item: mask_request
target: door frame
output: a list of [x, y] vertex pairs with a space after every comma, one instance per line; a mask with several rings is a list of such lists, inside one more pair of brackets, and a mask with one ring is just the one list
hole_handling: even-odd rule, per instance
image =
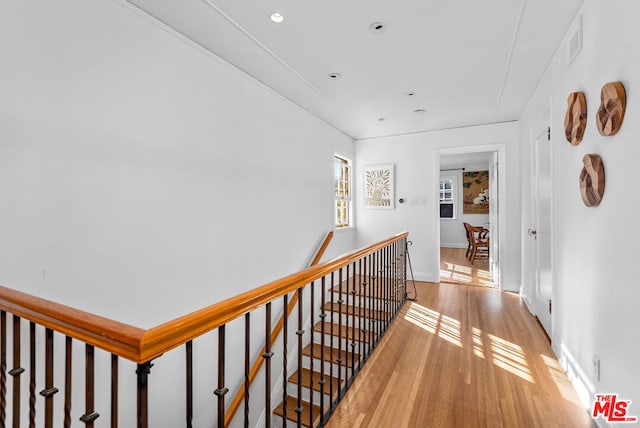
[[[490, 144], [483, 145], [455, 147], [435, 149], [435, 151], [432, 180], [434, 184], [436, 202], [438, 201], [439, 189], [440, 161], [441, 155], [451, 155], [484, 152], [493, 152], [497, 153], [498, 161], [498, 196], [500, 200], [500, 206], [503, 207], [507, 206], [505, 188], [506, 190], [506, 151], [505, 144]], [[503, 280], [502, 275], [504, 271], [503, 261], [504, 247], [504, 233], [500, 233], [506, 230], [506, 217], [504, 208], [498, 211], [498, 240], [497, 244], [498, 250], [498, 264], [499, 268], [495, 280], [500, 290], [502, 290], [503, 284]], [[434, 241], [434, 255], [436, 253], [438, 274], [437, 275], [439, 282], [441, 261], [440, 256], [440, 223], [439, 204], [435, 203], [434, 212], [434, 222], [433, 226], [437, 237]]]
[[[539, 301], [540, 277], [540, 247], [537, 235], [533, 241], [533, 247], [530, 251], [533, 258], [530, 268], [532, 275], [530, 310], [540, 322], [550, 339], [553, 339], [554, 315], [553, 306], [555, 289], [554, 284], [554, 251], [553, 238], [554, 234], [553, 215], [553, 149], [551, 137], [551, 102], [549, 102], [536, 119], [530, 129], [530, 153], [531, 195], [530, 199], [532, 208], [531, 228], [538, 230], [540, 225], [538, 209], [539, 203], [539, 166], [538, 151], [539, 137], [544, 135], [545, 131], [549, 133], [545, 144], [549, 144], [548, 151], [548, 168], [549, 216], [548, 235], [549, 267], [550, 271], [549, 278], [551, 290], [549, 297], [551, 308], [549, 315], [549, 322], [548, 331], [541, 318], [541, 313], [549, 310], [546, 304], [541, 306]], [[531, 235], [525, 238], [532, 239]]]

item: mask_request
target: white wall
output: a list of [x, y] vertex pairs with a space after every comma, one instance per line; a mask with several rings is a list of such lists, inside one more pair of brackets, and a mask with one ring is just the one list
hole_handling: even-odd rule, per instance
[[[303, 268], [327, 231], [333, 227], [333, 153], [354, 155], [353, 141], [218, 58], [190, 43], [123, 1], [62, 0], [58, 2], [7, 0], [0, 5], [0, 165], [0, 284], [142, 327], [150, 327]], [[353, 249], [354, 230], [337, 233], [327, 258]], [[156, 391], [163, 386], [161, 373], [175, 357], [182, 364], [182, 352], [159, 359], [151, 379]], [[178, 411], [153, 416], [163, 420], [163, 426], [178, 426], [183, 418]], [[197, 382], [213, 379], [212, 368], [201, 368]], [[164, 399], [152, 392], [154, 410], [163, 408]], [[242, 340], [234, 329], [227, 334], [230, 342]], [[211, 387], [201, 398], [210, 407]], [[164, 385], [171, 391], [185, 379]], [[229, 365], [242, 363], [232, 358]], [[81, 402], [73, 410], [81, 412]]]
[[[489, 214], [467, 214], [463, 213], [463, 196], [462, 177], [463, 171], [440, 171], [440, 177], [451, 177], [455, 178], [458, 188], [456, 195], [457, 211], [455, 219], [440, 219], [440, 246], [451, 248], [467, 248], [467, 238], [463, 223], [468, 223], [475, 226], [489, 228]], [[485, 165], [460, 165], [459, 168], [465, 168], [465, 172], [474, 171], [485, 171], [489, 170], [489, 164]]]
[[[419, 279], [439, 282], [439, 208], [438, 203], [439, 161], [440, 153], [449, 153], [471, 146], [482, 151], [493, 151], [499, 146], [504, 149], [506, 167], [504, 173], [506, 188], [500, 193], [501, 212], [505, 220], [501, 232], [502, 287], [508, 290], [517, 290], [520, 286], [520, 236], [519, 155], [517, 123], [507, 123], [421, 133], [401, 136], [356, 141], [356, 155], [358, 160], [355, 179], [358, 211], [356, 217], [358, 228], [358, 238], [361, 244], [368, 243], [397, 232], [407, 230], [414, 245], [410, 248], [414, 273]], [[363, 166], [381, 163], [395, 163], [396, 207], [392, 210], [370, 210], [364, 208], [363, 191]], [[397, 204], [398, 197], [406, 199], [407, 203]]]
[[[147, 327], [302, 268], [323, 236], [332, 226], [333, 151], [353, 154], [353, 141], [213, 56], [206, 53], [134, 12], [131, 7], [114, 1], [88, 2], [68, 0], [61, 2], [3, 2], [1, 35], [4, 64], [0, 69], [2, 84], [0, 142], [0, 192], [4, 206], [0, 213], [0, 284], [64, 299], [68, 304]], [[350, 246], [352, 231], [337, 236], [331, 250]]]
[[[637, 222], [639, 208], [637, 184], [633, 177], [640, 157], [640, 101], [638, 79], [640, 72], [639, 44], [640, 34], [637, 18], [640, 14], [640, 2], [629, 0], [612, 2], [601, 0], [587, 0], [584, 6], [583, 21], [584, 35], [582, 52], [568, 68], [565, 63], [566, 40], [561, 46], [546, 75], [522, 115], [520, 122], [520, 138], [524, 145], [521, 153], [523, 173], [523, 231], [532, 226], [530, 188], [531, 128], [543, 110], [551, 104], [553, 205], [553, 348], [575, 376], [577, 385], [586, 392], [583, 399], [590, 400], [594, 392], [611, 392], [633, 401], [631, 408], [633, 416], [640, 414], [640, 368], [638, 364], [640, 312], [638, 306], [640, 295], [637, 267], [639, 254], [633, 227]], [[627, 108], [623, 126], [615, 137], [601, 137], [596, 128], [595, 115], [600, 103], [600, 90], [603, 84], [617, 79], [624, 84], [627, 96]], [[606, 180], [605, 194], [601, 204], [595, 208], [587, 208], [580, 198], [578, 177], [582, 168], [582, 157], [588, 153], [598, 153], [604, 161]], [[587, 101], [588, 118], [584, 141], [574, 148], [565, 140], [563, 126], [567, 96], [574, 91], [584, 91]], [[535, 293], [530, 276], [524, 275], [522, 295], [530, 303]], [[598, 382], [592, 370], [592, 355], [597, 355], [601, 362], [601, 377]], [[528, 262], [533, 248], [523, 235], [523, 261]]]

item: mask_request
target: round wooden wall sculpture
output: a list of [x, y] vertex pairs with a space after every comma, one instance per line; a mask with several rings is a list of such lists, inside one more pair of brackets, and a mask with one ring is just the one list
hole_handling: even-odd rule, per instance
[[618, 82], [609, 82], [602, 87], [601, 94], [601, 104], [596, 116], [596, 122], [598, 130], [602, 136], [611, 136], [616, 134], [619, 130], [623, 121], [626, 105], [626, 95], [622, 83]]
[[586, 127], [587, 117], [586, 99], [583, 92], [572, 92], [567, 99], [567, 110], [564, 123], [566, 138], [572, 146], [576, 146], [582, 141]]
[[588, 154], [583, 157], [583, 162], [584, 166], [580, 175], [580, 191], [583, 202], [588, 207], [594, 207], [600, 204], [604, 193], [605, 183], [604, 166], [601, 157], [595, 154]]

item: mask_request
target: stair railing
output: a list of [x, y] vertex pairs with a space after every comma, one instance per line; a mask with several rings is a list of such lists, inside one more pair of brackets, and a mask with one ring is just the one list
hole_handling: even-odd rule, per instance
[[[266, 343], [251, 366], [247, 379], [243, 380], [241, 388], [237, 392], [231, 402], [225, 414], [225, 427], [229, 426], [230, 422], [240, 407], [246, 395], [248, 395], [249, 388], [257, 376], [266, 359], [262, 357], [267, 351]], [[277, 339], [283, 328], [285, 323], [285, 318], [291, 314], [295, 308], [298, 301], [298, 294], [296, 293], [291, 298], [286, 307], [286, 316], [284, 312], [280, 317], [272, 331], [270, 337], [270, 343], [274, 343]], [[316, 266], [320, 261], [334, 235], [334, 231], [329, 231], [313, 258], [309, 266]]]
[[[84, 381], [85, 408], [80, 420], [89, 428], [100, 415], [96, 406], [96, 348], [110, 354], [110, 405], [108, 411], [111, 427], [116, 427], [123, 416], [119, 411], [131, 407], [131, 403], [120, 403], [121, 379], [118, 359], [123, 358], [136, 364], [136, 387], [135, 426], [145, 428], [149, 427], [149, 386], [152, 362], [180, 346], [185, 345], [185, 427], [192, 427], [194, 415], [193, 341], [209, 332], [217, 331], [217, 383], [214, 391], [217, 410], [214, 419], [219, 427], [225, 427], [225, 397], [229, 390], [224, 378], [227, 352], [225, 329], [230, 322], [244, 319], [245, 333], [244, 360], [245, 364], [244, 383], [248, 386], [250, 320], [252, 312], [264, 309], [266, 348], [262, 356], [265, 360], [265, 383], [264, 402], [265, 426], [271, 427], [271, 392], [272, 386], [270, 361], [274, 354], [271, 341], [271, 319], [272, 303], [282, 298], [286, 309], [289, 294], [294, 292], [302, 303], [302, 288], [321, 280], [323, 286], [321, 306], [325, 306], [325, 278], [339, 277], [340, 293], [345, 281], [354, 303], [357, 295], [363, 302], [372, 301], [372, 290], [376, 290], [376, 296], [386, 299], [386, 312], [379, 300], [365, 309], [378, 322], [363, 331], [357, 330], [365, 344], [357, 362], [351, 352], [351, 376], [347, 377], [349, 364], [339, 361], [339, 373], [345, 372], [344, 382], [336, 387], [339, 399], [350, 385], [355, 375], [406, 298], [403, 288], [406, 281], [405, 247], [408, 233], [404, 232], [382, 241], [293, 274], [165, 323], [146, 330], [0, 286], [0, 426], [8, 425], [7, 418], [12, 417], [12, 427], [20, 426], [20, 419], [26, 415], [32, 427], [39, 419], [46, 428], [54, 426], [54, 403], [62, 403], [62, 410], [58, 409], [65, 428], [72, 426], [73, 377], [73, 342], [79, 340], [85, 347]], [[57, 381], [64, 397], [54, 401], [54, 396], [61, 391], [55, 385], [54, 356], [54, 335], [64, 335], [64, 381]], [[332, 382], [331, 409], [320, 408], [319, 415], [309, 415], [309, 425], [323, 424], [335, 407]], [[44, 380], [37, 376], [39, 357], [37, 328], [44, 331]], [[298, 305], [298, 367], [301, 368], [303, 303]], [[244, 426], [249, 426], [249, 399], [245, 396]], [[345, 337], [354, 335], [356, 329], [345, 324]], [[21, 357], [29, 353], [28, 367], [24, 369]], [[28, 376], [28, 391], [23, 390], [22, 376]], [[28, 337], [28, 351], [21, 348], [24, 337]], [[296, 412], [301, 406], [301, 393], [299, 388]], [[12, 354], [12, 368], [8, 370], [8, 353]], [[44, 383], [42, 390], [36, 395], [37, 383]], [[285, 371], [287, 366], [285, 343], [283, 363]], [[323, 308], [319, 318], [324, 319], [326, 312]], [[351, 317], [355, 320], [356, 310], [354, 305]], [[6, 374], [14, 378], [10, 386]], [[324, 322], [319, 331], [325, 336]], [[299, 411], [297, 421], [300, 426], [302, 417]], [[21, 328], [28, 323], [28, 334]]]

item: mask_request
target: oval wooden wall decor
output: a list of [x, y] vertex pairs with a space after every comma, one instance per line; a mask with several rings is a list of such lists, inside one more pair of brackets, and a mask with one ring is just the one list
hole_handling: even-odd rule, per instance
[[619, 130], [622, 124], [626, 107], [626, 94], [623, 86], [621, 82], [609, 82], [602, 87], [601, 94], [601, 104], [596, 116], [596, 122], [598, 130], [602, 136], [611, 136], [616, 134]]
[[579, 145], [583, 138], [586, 127], [587, 117], [587, 112], [586, 99], [583, 92], [572, 92], [567, 99], [567, 110], [564, 123], [566, 138], [572, 146]]
[[605, 185], [604, 165], [600, 156], [596, 154], [588, 154], [583, 157], [583, 162], [584, 166], [580, 175], [580, 191], [583, 202], [588, 207], [594, 207], [600, 204], [603, 197]]

